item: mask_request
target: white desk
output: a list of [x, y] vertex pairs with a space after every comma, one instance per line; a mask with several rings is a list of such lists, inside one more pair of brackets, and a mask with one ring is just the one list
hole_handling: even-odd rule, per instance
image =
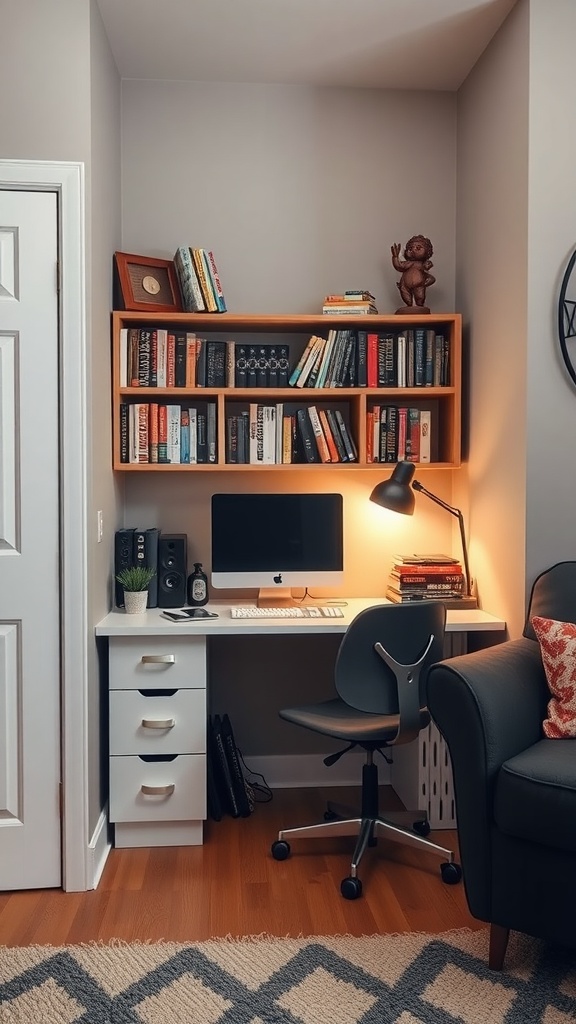
[[[229, 602], [210, 602], [205, 608], [217, 612], [219, 618], [194, 620], [178, 623], [163, 618], [160, 609], [151, 609], [140, 615], [129, 615], [122, 611], [110, 612], [96, 627], [96, 636], [108, 638], [110, 706], [110, 818], [115, 824], [115, 846], [152, 846], [201, 844], [206, 813], [206, 732], [209, 637], [285, 636], [293, 634], [343, 634], [359, 611], [377, 604], [390, 603], [376, 598], [350, 598], [343, 610], [343, 618], [261, 619], [232, 619]], [[447, 610], [446, 632], [452, 643], [446, 654], [460, 653], [466, 648], [458, 641], [473, 632], [503, 632], [506, 622], [481, 610]], [[415, 753], [406, 747], [401, 775], [392, 783], [405, 803], [411, 795], [401, 781], [408, 779], [408, 790], [422, 790]]]
[[[247, 619], [233, 619], [230, 613], [231, 603], [211, 600], [205, 608], [218, 614], [218, 619], [202, 619], [181, 623], [173, 623], [161, 616], [161, 609], [150, 609], [141, 615], [127, 615], [123, 610], [113, 611], [96, 625], [96, 635], [114, 637], [126, 636], [179, 635], [195, 636], [264, 634], [269, 635], [296, 633], [344, 633], [356, 615], [366, 608], [379, 604], [390, 604], [387, 600], [375, 598], [349, 598], [343, 609], [343, 618]], [[505, 621], [481, 610], [447, 610], [446, 632], [503, 631], [506, 627]], [[249, 600], [236, 603], [242, 606], [251, 604]]]

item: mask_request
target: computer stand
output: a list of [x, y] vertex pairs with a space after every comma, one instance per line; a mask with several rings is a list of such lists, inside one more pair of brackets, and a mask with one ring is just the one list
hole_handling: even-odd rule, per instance
[[257, 606], [262, 608], [271, 607], [293, 607], [295, 604], [292, 594], [291, 588], [281, 587], [276, 588], [260, 588], [258, 593], [257, 602]]

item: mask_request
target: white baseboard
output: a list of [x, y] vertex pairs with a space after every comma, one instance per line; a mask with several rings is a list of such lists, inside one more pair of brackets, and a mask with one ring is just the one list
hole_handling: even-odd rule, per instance
[[106, 862], [112, 847], [108, 833], [109, 829], [108, 822], [108, 808], [106, 806], [101, 813], [89, 844], [88, 885], [88, 889], [96, 889], [98, 885]]
[[[277, 755], [245, 757], [246, 766], [252, 771], [263, 775], [269, 787], [273, 789], [325, 786], [360, 786], [362, 776], [362, 766], [365, 760], [364, 751], [351, 751], [329, 768], [323, 764], [323, 755]], [[383, 785], [390, 784], [390, 768], [378, 754], [379, 783]]]

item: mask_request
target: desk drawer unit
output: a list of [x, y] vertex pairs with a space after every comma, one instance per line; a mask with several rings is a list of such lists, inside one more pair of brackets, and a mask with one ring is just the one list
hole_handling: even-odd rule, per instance
[[109, 645], [110, 700], [109, 705], [110, 785], [109, 803], [117, 847], [184, 845], [200, 845], [203, 838], [203, 821], [206, 816], [206, 640], [204, 636], [142, 636], [111, 637]]

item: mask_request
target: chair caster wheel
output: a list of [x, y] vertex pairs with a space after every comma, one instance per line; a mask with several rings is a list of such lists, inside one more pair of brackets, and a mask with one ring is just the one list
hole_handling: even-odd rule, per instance
[[414, 822], [412, 827], [414, 832], [418, 835], [422, 837], [428, 836], [431, 830], [431, 826], [427, 820], [420, 820]]
[[462, 877], [462, 869], [456, 862], [444, 862], [440, 865], [442, 881], [446, 884], [453, 885], [459, 883]]
[[341, 885], [341, 893], [343, 897], [349, 900], [354, 900], [361, 896], [362, 892], [362, 882], [356, 877], [351, 877], [351, 876], [342, 880]]
[[290, 853], [290, 844], [283, 840], [278, 840], [273, 842], [271, 848], [271, 852], [274, 859], [281, 861], [287, 859]]

